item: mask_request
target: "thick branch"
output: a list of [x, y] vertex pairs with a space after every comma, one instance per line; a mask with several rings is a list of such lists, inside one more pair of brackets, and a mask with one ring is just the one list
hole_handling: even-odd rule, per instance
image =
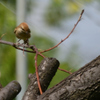
[[20, 92], [21, 88], [20, 84], [16, 81], [14, 81], [10, 82], [6, 87], [0, 89], [0, 100], [13, 100], [19, 92]]
[[[76, 72], [72, 74], [64, 80], [54, 87], [48, 90], [40, 96], [37, 100], [100, 100], [100, 56], [98, 57], [91, 62], [86, 65]], [[60, 75], [59, 77], [61, 77]], [[32, 100], [31, 98], [30, 100]]]
[[[39, 79], [41, 85], [42, 91], [45, 92], [49, 85], [51, 81], [57, 70], [59, 66], [59, 61], [54, 58], [44, 58], [40, 65], [38, 67], [38, 71], [39, 77], [40, 81]], [[21, 100], [33, 100], [34, 97], [34, 100], [38, 99], [37, 98], [40, 94], [40, 93], [37, 82], [36, 75], [37, 74], [31, 74], [29, 75], [30, 83], [27, 90], [24, 95], [23, 99]]]

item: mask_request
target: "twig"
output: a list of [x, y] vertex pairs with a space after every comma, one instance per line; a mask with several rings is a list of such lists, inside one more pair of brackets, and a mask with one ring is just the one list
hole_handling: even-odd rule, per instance
[[[0, 43], [3, 44], [9, 45], [14, 47], [15, 48], [23, 51], [23, 50], [24, 49], [19, 48], [19, 46], [22, 47], [29, 48], [32, 46], [31, 44], [30, 47], [29, 46], [25, 46], [22, 44], [18, 44], [6, 41], [2, 40], [0, 40]], [[27, 51], [25, 52], [35, 53], [35, 51], [33, 51], [25, 50], [24, 51]]]
[[0, 38], [1, 41], [2, 37], [7, 33], [3, 34], [2, 34]]
[[[14, 43], [1, 40], [0, 39], [0, 43], [13, 46], [14, 48], [24, 51], [32, 53], [36, 53], [35, 58], [35, 64], [36, 72], [37, 80], [40, 92], [40, 94], [42, 94], [42, 90], [40, 85], [38, 72], [37, 61], [37, 56], [39, 55], [43, 57], [44, 58], [46, 57], [39, 52], [38, 53], [38, 49], [33, 45], [28, 46], [23, 44], [18, 44]], [[25, 48], [29, 48], [33, 50], [31, 51], [25, 49], [19, 48], [19, 46]]]
[[[83, 9], [76, 24], [74, 26], [70, 33], [69, 33], [67, 37], [62, 40], [56, 45], [55, 46], [48, 49], [44, 50], [40, 52], [39, 51], [39, 55], [42, 55], [43, 58], [44, 56], [40, 53], [43, 53], [51, 50], [57, 47], [69, 37], [73, 32], [77, 25], [81, 19], [82, 16], [84, 12], [84, 9]], [[32, 48], [30, 47], [34, 45], [26, 46], [22, 45], [24, 44], [18, 44], [6, 41], [0, 40], [0, 43], [13, 46], [15, 48], [23, 51], [23, 50], [24, 49], [19, 48], [19, 46], [27, 48]], [[25, 50], [24, 51], [26, 52], [33, 53], [37, 53], [33, 50], [34, 51]]]
[[[30, 48], [35, 46], [33, 45], [27, 46], [26, 44], [26, 46], [22, 44], [18, 44], [6, 41], [2, 40], [0, 40], [0, 43], [3, 44], [9, 45], [19, 50], [31, 53], [36, 53], [35, 50], [32, 50], [32, 51], [20, 48], [21, 47], [26, 48]], [[46, 57], [39, 52], [38, 54], [44, 58]]]
[[35, 58], [35, 65], [36, 73], [37, 81], [40, 92], [41, 95], [43, 93], [41, 87], [39, 79], [38, 69], [37, 62], [37, 57], [39, 53], [38, 54], [38, 50], [34, 45], [34, 48], [32, 47], [30, 48], [34, 50], [35, 48], [36, 53]]
[[[67, 37], [62, 40], [55, 46], [48, 49], [44, 50], [40, 52], [39, 51], [39, 55], [42, 55], [40, 54], [51, 50], [57, 47], [69, 37], [72, 33], [81, 19], [82, 16], [84, 12], [84, 9], [83, 9], [76, 24], [74, 26], [70, 33], [69, 33]], [[0, 39], [0, 43], [13, 46], [15, 48], [23, 51], [23, 50], [24, 49], [19, 48], [19, 46], [27, 48], [29, 48], [33, 45], [27, 46], [22, 45], [24, 44], [18, 44], [6, 41], [1, 40], [2, 36], [6, 35], [4, 34], [3, 34]], [[25, 50], [24, 51], [26, 52], [33, 53], [37, 53], [33, 50], [34, 51]]]
[[67, 37], [62, 40], [56, 45], [55, 46], [45, 50], [40, 52], [41, 53], [43, 53], [51, 50], [57, 47], [69, 37], [73, 32], [77, 25], [81, 19], [82, 16], [84, 12], [84, 9], [83, 9], [80, 15], [78, 20], [71, 31], [68, 35]]
[[71, 72], [60, 68], [57, 68], [60, 70], [67, 73], [72, 74]]

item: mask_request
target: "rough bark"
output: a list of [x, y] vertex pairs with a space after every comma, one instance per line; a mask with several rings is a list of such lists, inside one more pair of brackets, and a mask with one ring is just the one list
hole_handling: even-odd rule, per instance
[[[48, 90], [40, 96], [39, 97], [37, 100], [100, 100], [100, 56], [98, 57], [80, 69], [76, 72], [71, 75], [65, 79], [57, 85], [54, 87]], [[29, 100], [33, 100], [35, 99], [31, 99]], [[59, 77], [61, 77], [60, 75]]]
[[[98, 57], [74, 73], [69, 76], [58, 84], [52, 88], [47, 90], [47, 88], [49, 84], [56, 72], [59, 65], [59, 61], [54, 58], [45, 58], [41, 63], [38, 68], [39, 75], [40, 79], [41, 86], [44, 93], [41, 95], [40, 95], [37, 83], [36, 76], [35, 74], [31, 74], [29, 75], [30, 83], [27, 90], [24, 95], [22, 100], [100, 100], [100, 56], [98, 56]], [[19, 84], [15, 81], [14, 81], [10, 83], [5, 87], [3, 89], [1, 85], [0, 90], [0, 100], [13, 100], [13, 99], [19, 92], [21, 88]], [[61, 77], [60, 75], [59, 77]]]
[[13, 100], [20, 91], [21, 89], [21, 87], [19, 83], [15, 81], [10, 82], [6, 87], [5, 85], [4, 89], [2, 86], [0, 89], [0, 100]]
[[[38, 70], [40, 82], [43, 93], [44, 92], [46, 91], [49, 85], [57, 70], [59, 66], [59, 61], [54, 58], [44, 58], [40, 65], [38, 66]], [[36, 100], [39, 95], [40, 95], [39, 88], [38, 89], [36, 74], [29, 74], [30, 83], [27, 90], [24, 95], [22, 100], [34, 100], [32, 99]]]

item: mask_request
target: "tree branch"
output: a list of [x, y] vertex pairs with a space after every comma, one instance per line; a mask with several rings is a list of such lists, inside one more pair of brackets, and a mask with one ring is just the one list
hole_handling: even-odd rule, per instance
[[71, 31], [68, 35], [67, 37], [66, 37], [62, 40], [56, 45], [55, 46], [48, 49], [40, 52], [41, 53], [43, 53], [51, 50], [57, 47], [63, 42], [71, 35], [78, 24], [79, 23], [84, 12], [84, 9], [83, 9], [80, 15], [78, 20]]
[[23, 44], [18, 44], [6, 41], [2, 40], [0, 40], [1, 45], [2, 44], [9, 45], [15, 48], [23, 51], [24, 50], [25, 52], [34, 53], [36, 52], [32, 50], [33, 51], [23, 49], [18, 47], [28, 48], [32, 48], [30, 47], [35, 46], [33, 45], [28, 46]]
[[13, 100], [19, 92], [20, 92], [21, 88], [20, 84], [16, 81], [14, 81], [10, 82], [6, 87], [0, 89], [0, 100]]
[[[36, 51], [32, 51], [19, 48], [19, 46], [24, 48], [28, 48], [35, 47], [33, 45], [27, 46], [29, 45], [19, 44], [18, 44], [6, 41], [1, 40], [1, 37], [0, 39], [0, 43], [3, 44], [10, 45], [17, 49], [27, 52], [32, 53], [36, 53]], [[40, 52], [39, 51], [39, 55], [42, 55], [40, 54], [51, 50], [57, 47], [69, 37], [73, 32], [77, 25], [81, 19], [84, 12], [84, 9], [83, 9], [80, 15], [78, 20], [71, 31], [68, 35], [67, 37], [62, 40], [56, 45], [48, 49], [44, 50]]]
[[[98, 57], [80, 69], [74, 73], [69, 76], [57, 85], [52, 88], [48, 90], [44, 93], [41, 95], [40, 96], [37, 100], [100, 100], [100, 56]], [[31, 100], [33, 99], [28, 99]], [[59, 77], [61, 77], [60, 75]]]
[[[47, 88], [49, 85], [57, 70], [59, 66], [59, 61], [54, 58], [44, 58], [40, 65], [38, 67], [38, 71], [39, 77], [40, 81], [39, 79], [41, 86], [42, 90], [44, 93], [47, 89]], [[40, 97], [40, 93], [37, 81], [36, 74], [31, 74], [29, 75], [30, 83], [27, 90], [26, 91], [24, 95], [22, 100], [34, 100], [32, 99], [36, 100], [39, 95]]]
[[[54, 58], [44, 58], [44, 59], [38, 67], [38, 70], [40, 81], [41, 86], [44, 93], [41, 96], [38, 86], [36, 76], [36, 74], [31, 74], [29, 75], [30, 83], [27, 90], [24, 95], [22, 100], [57, 100], [100, 100], [100, 56], [98, 56], [98, 57], [80, 69], [74, 73], [69, 76], [65, 79], [52, 88], [47, 90], [48, 85], [49, 87], [50, 82], [55, 74], [59, 65], [59, 61]], [[0, 92], [0, 100], [13, 100], [13, 98], [17, 95], [21, 88], [19, 84], [15, 81], [14, 81], [10, 83], [4, 88], [1, 87]]]

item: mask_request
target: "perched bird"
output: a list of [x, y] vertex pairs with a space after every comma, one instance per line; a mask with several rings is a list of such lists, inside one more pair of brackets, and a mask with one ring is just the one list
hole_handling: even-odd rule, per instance
[[24, 44], [30, 45], [29, 44], [28, 40], [31, 36], [30, 32], [31, 32], [27, 24], [27, 23], [24, 22], [22, 23], [18, 26], [15, 28], [14, 32], [17, 38], [24, 41]]

